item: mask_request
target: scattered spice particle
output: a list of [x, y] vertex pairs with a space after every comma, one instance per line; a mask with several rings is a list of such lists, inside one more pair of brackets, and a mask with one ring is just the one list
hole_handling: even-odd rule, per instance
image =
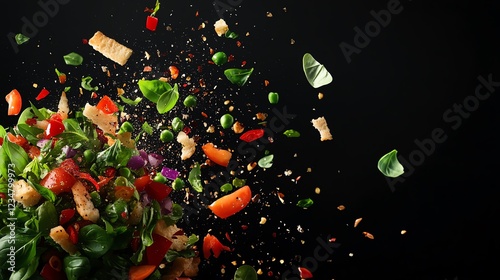
[[371, 233], [367, 232], [363, 232], [364, 236], [370, 239], [374, 239], [374, 237]]
[[315, 193], [319, 195], [321, 191], [322, 190], [318, 187], [315, 188]]
[[344, 205], [340, 205], [336, 208], [341, 211], [345, 210], [346, 207]]
[[359, 218], [355, 220], [354, 227], [357, 227], [362, 220], [362, 218]]
[[403, 235], [407, 233], [407, 231], [405, 230], [401, 230], [401, 235]]
[[273, 14], [270, 12], [266, 12], [266, 17], [271, 18], [273, 17]]
[[323, 99], [323, 95], [324, 97], [323, 93], [319, 92], [318, 94], [318, 98], [319, 100]]
[[261, 217], [260, 222], [259, 220], [259, 224], [263, 225], [264, 224], [268, 221], [267, 220], [265, 217]]

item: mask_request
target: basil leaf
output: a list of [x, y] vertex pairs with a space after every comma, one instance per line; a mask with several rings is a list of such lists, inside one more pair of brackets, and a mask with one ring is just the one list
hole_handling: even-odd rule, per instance
[[174, 87], [167, 91], [161, 94], [162, 95], [158, 98], [157, 105], [157, 109], [160, 114], [161, 114], [165, 113], [169, 111], [174, 107], [177, 102], [179, 98], [178, 85], [176, 84], [175, 83]]
[[4, 139], [2, 147], [3, 147], [5, 152], [10, 160], [10, 162], [14, 165], [13, 168], [16, 174], [21, 174], [26, 165], [29, 163], [29, 159], [28, 155], [22, 147], [18, 145], [13, 143], [9, 141], [6, 135]]
[[20, 45], [27, 42], [30, 38], [23, 34], [21, 33], [19, 33], [15, 35], [15, 40], [18, 46], [19, 45]]
[[73, 52], [72, 52], [63, 56], [64, 60], [67, 65], [71, 65], [76, 66], [81, 65], [83, 62], [83, 57], [77, 53]]
[[378, 162], [378, 168], [382, 173], [383, 174], [388, 177], [397, 177], [403, 174], [404, 172], [404, 167], [399, 162], [397, 158], [397, 150], [395, 149], [381, 157]]
[[256, 270], [251, 266], [249, 265], [241, 265], [241, 266], [237, 268], [234, 275], [233, 280], [257, 280], [258, 278]]
[[125, 97], [122, 95], [120, 95], [121, 100], [125, 103], [129, 105], [135, 106], [139, 104], [142, 100], [142, 98], [141, 97], [137, 97], [133, 100]]
[[314, 203], [312, 199], [308, 198], [304, 199], [302, 199], [298, 201], [296, 205], [299, 207], [306, 208], [307, 208], [313, 205], [313, 203]]
[[333, 77], [324, 66], [314, 59], [314, 57], [309, 53], [305, 53], [303, 57], [303, 70], [305, 74], [307, 80], [313, 88], [318, 88], [328, 84], [333, 81]]
[[91, 266], [90, 261], [87, 257], [78, 255], [74, 255], [72, 256], [68, 256], [64, 257], [64, 269], [68, 280], [74, 280], [83, 279], [89, 274], [91, 270]]
[[98, 87], [96, 86], [91, 86], [90, 83], [92, 82], [93, 78], [89, 76], [85, 77], [83, 77], [81, 81], [81, 87], [89, 91], [97, 91], [98, 89]]
[[42, 234], [47, 235], [50, 231], [50, 229], [58, 225], [59, 223], [59, 217], [57, 213], [56, 209], [54, 205], [51, 201], [45, 201], [44, 203], [37, 207], [36, 212], [36, 216], [38, 217], [39, 223], [39, 230]]
[[31, 263], [27, 266], [25, 266], [15, 272], [10, 276], [9, 280], [22, 280], [39, 279], [37, 278], [31, 278], [37, 271], [38, 266], [40, 258], [40, 257], [44, 251], [39, 249], [38, 251], [37, 249], [36, 255]]
[[188, 180], [191, 185], [195, 191], [200, 192], [204, 191], [203, 190], [203, 187], [201, 181], [201, 170], [200, 165], [197, 161], [194, 166], [189, 173]]
[[111, 247], [113, 243], [113, 238], [107, 234], [106, 230], [102, 228], [96, 224], [91, 224], [80, 228], [78, 235], [79, 245], [82, 251], [87, 257], [95, 259], [100, 257], [104, 255]]
[[248, 69], [229, 68], [231, 69], [225, 69], [224, 74], [229, 81], [234, 84], [241, 87], [242, 86], [246, 83], [248, 79], [253, 72], [254, 68]]
[[35, 127], [34, 126], [30, 126], [24, 123], [19, 123], [21, 124], [17, 124], [16, 128], [20, 135], [24, 137], [30, 144], [35, 145], [36, 145], [39, 140], [40, 140], [37, 136], [38, 134], [43, 133], [43, 130]]
[[288, 137], [291, 138], [296, 137], [300, 137], [300, 133], [298, 131], [291, 129], [284, 131], [283, 134]]
[[272, 154], [270, 155], [265, 156], [258, 161], [258, 163], [259, 167], [264, 168], [268, 168], [272, 167], [273, 163], [274, 154], [273, 156]]
[[140, 90], [144, 97], [145, 97], [152, 102], [156, 103], [161, 95], [166, 92], [172, 89], [171, 85], [169, 83], [159, 80], [139, 80], [138, 84]]

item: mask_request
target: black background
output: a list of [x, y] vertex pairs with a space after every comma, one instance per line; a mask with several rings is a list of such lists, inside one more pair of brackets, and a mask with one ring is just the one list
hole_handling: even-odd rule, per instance
[[[295, 266], [303, 265], [311, 269], [316, 279], [442, 279], [485, 279], [488, 272], [497, 277], [499, 243], [495, 229], [498, 225], [498, 135], [497, 91], [472, 107], [479, 76], [500, 82], [498, 2], [491, 1], [400, 1], [400, 13], [392, 14], [389, 24], [378, 31], [348, 62], [339, 45], [343, 42], [354, 46], [355, 27], [363, 28], [374, 19], [370, 12], [385, 9], [391, 1], [163, 1], [159, 11], [160, 27], [155, 33], [144, 29], [144, 8], [154, 6], [154, 1], [60, 1], [58, 10], [34, 31], [30, 40], [15, 52], [7, 34], [22, 32], [23, 16], [30, 21], [43, 9], [36, 1], [22, 0], [3, 10], [0, 91], [6, 94], [13, 88], [19, 89], [26, 107], [43, 86], [51, 90], [51, 96], [34, 104], [54, 108], [61, 86], [56, 83], [55, 67], [67, 73], [74, 86], [68, 99], [78, 107], [90, 100], [89, 93], [77, 97], [78, 78], [91, 74], [105, 93], [116, 97], [115, 88], [127, 82], [126, 89], [134, 88], [133, 79], [149, 75], [141, 73], [144, 65], [152, 65], [159, 76], [173, 64], [178, 65], [183, 73], [205, 79], [208, 88], [219, 87], [201, 103], [202, 111], [215, 113], [209, 122], [214, 124], [225, 99], [233, 99], [242, 114], [247, 106], [252, 113], [240, 116], [250, 118], [256, 110], [271, 108], [267, 101], [267, 91], [277, 91], [280, 95], [279, 109], [297, 115], [288, 126], [301, 132], [301, 137], [290, 139], [277, 135], [269, 147], [276, 156], [272, 169], [251, 173], [252, 190], [262, 195], [262, 203], [248, 207], [246, 212], [227, 221], [216, 220], [204, 209], [182, 225], [189, 231], [204, 236], [209, 229], [236, 250], [201, 264], [200, 279], [231, 279], [235, 267], [230, 262], [246, 262], [264, 271], [263, 279], [280, 279], [287, 270], [297, 277]], [[113, 77], [107, 78], [100, 70], [101, 64], [113, 68], [113, 64], [82, 42], [98, 29], [135, 50], [126, 66], [112, 69]], [[227, 51], [256, 69], [247, 86], [240, 89], [232, 87], [224, 80], [219, 68], [208, 64], [210, 48]], [[334, 75], [333, 83], [316, 90], [307, 83], [302, 70], [302, 55], [310, 53]], [[402, 180], [392, 186], [377, 169], [377, 159], [393, 149], [407, 162]], [[225, 18], [232, 30], [240, 34], [241, 48], [233, 40], [216, 36], [212, 24], [221, 17]], [[325, 240], [334, 236], [340, 245], [324, 262], [314, 258], [319, 239]], [[325, 115], [333, 135], [334, 140], [321, 142], [309, 120]], [[64, 64], [61, 56], [72, 51], [80, 52], [85, 58], [83, 67], [70, 67]], [[426, 153], [415, 142], [429, 142], [435, 129], [444, 131], [447, 139], [441, 143], [433, 142], [433, 150]], [[314, 205], [306, 210], [293, 206], [297, 199], [309, 196], [315, 200]], [[445, 114], [457, 104], [470, 109], [465, 116], [453, 112], [454, 119], [446, 119]], [[17, 119], [4, 113], [0, 123], [7, 127]], [[155, 123], [154, 110], [143, 109], [145, 117]], [[278, 189], [285, 194], [285, 204], [281, 204], [274, 193]], [[233, 234], [233, 243], [223, 239], [225, 231]], [[249, 224], [250, 230], [243, 234], [239, 224]], [[194, 54], [192, 63], [185, 63], [186, 53]], [[268, 224], [258, 225], [261, 215], [268, 218]], [[149, 62], [144, 58], [144, 50], [154, 56]], [[363, 232], [373, 233], [374, 240], [364, 237]], [[198, 73], [195, 65], [204, 65], [204, 72]], [[355, 229], [353, 225], [357, 218], [363, 219]], [[5, 112], [7, 104], [2, 102], [0, 112]], [[322, 188], [319, 195], [314, 193], [315, 186]], [[284, 170], [292, 170], [292, 175], [284, 176]], [[322, 100], [317, 99], [318, 92], [325, 94]], [[347, 207], [343, 212], [336, 208], [340, 205]], [[417, 152], [424, 157], [411, 159]], [[263, 80], [269, 80], [269, 86], [263, 87]], [[163, 54], [155, 58], [157, 49]], [[205, 21], [205, 28], [197, 29]], [[275, 276], [267, 277], [268, 270]]]

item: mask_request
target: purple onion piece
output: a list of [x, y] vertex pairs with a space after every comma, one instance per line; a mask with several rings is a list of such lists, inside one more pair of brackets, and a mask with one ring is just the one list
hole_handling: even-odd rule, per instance
[[77, 150], [74, 149], [67, 145], [63, 147], [62, 150], [65, 154], [67, 159], [68, 158], [72, 158], [73, 157], [77, 154]]
[[133, 155], [129, 160], [126, 166], [133, 170], [137, 170], [145, 166], [146, 162], [140, 155]]
[[161, 174], [167, 178], [167, 179], [174, 180], [179, 176], [179, 172], [178, 171], [167, 167], [163, 167], [161, 171]]
[[161, 212], [162, 215], [166, 215], [171, 213], [172, 212], [172, 208], [173, 204], [172, 200], [168, 195], [166, 198], [162, 200], [160, 204]]
[[155, 153], [151, 153], [149, 154], [148, 155], [148, 161], [150, 165], [154, 168], [158, 167], [162, 162], [163, 161], [163, 157], [160, 155]]
[[52, 140], [49, 139], [42, 139], [38, 141], [37, 140], [36, 146], [41, 149], [42, 148], [49, 142]]
[[143, 206], [147, 206], [151, 203], [151, 199], [150, 199], [148, 194], [145, 192], [143, 193], [142, 193], [141, 197], [141, 201], [143, 205]]
[[139, 154], [144, 160], [148, 160], [148, 155], [146, 151], [142, 149], [140, 151], [139, 149]]

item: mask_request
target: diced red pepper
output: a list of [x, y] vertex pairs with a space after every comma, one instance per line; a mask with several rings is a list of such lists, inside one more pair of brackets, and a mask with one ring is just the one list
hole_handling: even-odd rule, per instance
[[240, 136], [240, 140], [247, 142], [251, 142], [263, 137], [265, 131], [263, 130], [265, 129], [252, 129], [254, 130], [250, 130], [244, 133]]
[[169, 66], [169, 68], [170, 74], [172, 79], [177, 79], [179, 74], [179, 69], [175, 66], [171, 65], [173, 66]]
[[147, 17], [146, 24], [146, 28], [151, 31], [155, 31], [157, 27], [158, 23], [158, 18], [154, 16], [150, 15], [148, 16]]
[[62, 225], [63, 225], [70, 221], [74, 216], [76, 212], [76, 210], [71, 208], [66, 208], [68, 209], [63, 209], [60, 214], [59, 219], [59, 224]]
[[71, 243], [76, 244], [78, 243], [78, 231], [75, 227], [74, 225], [69, 225], [66, 229], [67, 232], [69, 236]]
[[46, 97], [50, 92], [45, 88], [43, 88], [39, 93], [35, 99], [38, 101]]
[[134, 185], [139, 193], [145, 190], [147, 185], [151, 182], [153, 181], [149, 175], [148, 174], [140, 177], [137, 177], [134, 181]]
[[166, 238], [161, 235], [154, 233], [152, 235], [153, 239], [153, 243], [152, 245], [147, 247], [146, 249], [145, 258], [145, 264], [159, 266], [161, 262], [170, 248], [173, 242]]
[[104, 95], [97, 104], [96, 107], [100, 110], [106, 114], [112, 114], [118, 112], [119, 110], [118, 106], [114, 103], [114, 102], [108, 95]]
[[313, 277], [312, 273], [311, 272], [311, 271], [306, 268], [302, 267], [299, 267], [298, 269], [300, 274], [300, 278], [303, 279], [308, 279]]
[[163, 183], [154, 181], [151, 181], [150, 183], [146, 185], [146, 189], [145, 189], [148, 194], [150, 198], [157, 200], [159, 202], [166, 198], [170, 193], [171, 193], [172, 189], [171, 187]]

